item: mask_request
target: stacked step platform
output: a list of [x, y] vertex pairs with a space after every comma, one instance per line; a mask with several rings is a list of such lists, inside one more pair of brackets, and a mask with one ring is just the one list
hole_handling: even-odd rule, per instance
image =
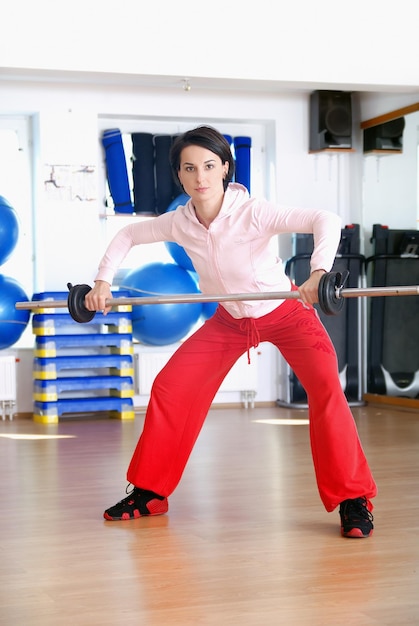
[[[74, 321], [66, 309], [55, 309], [48, 306], [48, 300], [66, 300], [69, 292], [43, 292], [34, 295], [33, 300], [45, 300], [45, 308], [38, 309], [32, 319], [32, 328], [35, 338], [33, 369], [34, 384], [33, 389], [34, 406], [33, 417], [34, 421], [45, 424], [58, 423], [60, 418], [89, 413], [104, 413], [123, 420], [134, 419], [133, 351], [131, 306], [123, 305], [117, 306], [108, 314], [97, 313], [91, 322], [80, 324]], [[113, 292], [114, 298], [130, 295], [124, 291]]]

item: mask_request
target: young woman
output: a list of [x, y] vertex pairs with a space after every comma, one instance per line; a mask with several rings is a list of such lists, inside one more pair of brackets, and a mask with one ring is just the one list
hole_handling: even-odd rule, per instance
[[112, 240], [100, 264], [94, 287], [85, 298], [87, 309], [110, 311], [104, 302], [111, 297], [111, 286], [115, 272], [132, 246], [159, 241], [174, 241], [186, 250], [198, 274], [202, 294], [220, 294], [275, 291], [288, 291], [294, 288], [284, 272], [282, 261], [271, 251], [270, 240], [280, 233], [313, 233], [314, 249], [311, 258], [311, 276], [299, 288], [301, 299], [223, 302], [209, 320], [181, 345], [154, 381], [143, 430], [128, 468], [127, 479], [133, 487], [128, 496], [104, 512], [106, 520], [127, 520], [146, 515], [164, 514], [168, 509], [168, 499], [178, 484], [213, 399], [226, 375], [241, 355], [260, 342], [270, 342], [278, 348], [304, 387], [308, 397], [312, 454], [320, 497], [328, 512], [339, 506], [342, 535], [348, 537], [367, 537], [373, 533], [372, 505], [370, 499], [376, 495], [376, 486], [360, 443], [355, 423], [339, 381], [336, 352], [312, 305], [318, 300], [318, 285], [322, 274], [331, 269], [340, 239], [341, 225], [339, 217], [327, 211], [292, 208], [281, 209], [264, 199], [251, 198], [243, 185], [231, 182], [234, 171], [234, 162], [229, 145], [221, 133], [209, 126], [201, 126], [178, 136], [172, 147], [170, 158], [173, 172], [190, 198], [186, 205], [147, 221], [125, 226]]

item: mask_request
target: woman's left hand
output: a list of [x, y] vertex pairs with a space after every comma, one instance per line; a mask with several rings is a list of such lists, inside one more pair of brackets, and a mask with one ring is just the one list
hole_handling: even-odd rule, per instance
[[318, 289], [320, 280], [322, 276], [326, 271], [321, 269], [313, 271], [308, 279], [299, 287], [299, 291], [302, 301], [309, 304], [314, 304], [318, 302]]

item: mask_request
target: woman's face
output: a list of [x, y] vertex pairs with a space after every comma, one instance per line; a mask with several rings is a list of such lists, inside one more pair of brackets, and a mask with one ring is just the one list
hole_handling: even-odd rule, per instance
[[183, 149], [180, 156], [180, 166], [178, 174], [179, 179], [186, 193], [191, 197], [193, 201], [201, 202], [219, 198], [224, 192], [223, 181], [228, 172], [228, 162], [222, 163], [219, 156], [207, 149], [196, 145], [191, 145]]

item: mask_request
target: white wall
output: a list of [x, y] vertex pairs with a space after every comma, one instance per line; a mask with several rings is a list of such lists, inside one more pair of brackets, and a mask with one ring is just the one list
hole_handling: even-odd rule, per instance
[[[361, 138], [359, 123], [361, 116], [359, 102], [355, 108], [354, 143], [358, 150], [352, 153], [308, 155], [308, 94], [304, 92], [264, 93], [235, 91], [231, 92], [204, 90], [185, 92], [177, 85], [172, 88], [137, 88], [129, 86], [94, 85], [3, 80], [0, 84], [0, 115], [12, 112], [30, 114], [34, 121], [37, 161], [35, 185], [36, 196], [36, 258], [39, 290], [65, 289], [66, 282], [92, 282], [106, 239], [102, 216], [103, 209], [99, 183], [103, 162], [99, 139], [100, 120], [104, 118], [118, 120], [122, 118], [140, 120], [181, 120], [192, 124], [199, 122], [231, 124], [244, 123], [262, 125], [267, 131], [263, 148], [267, 156], [266, 190], [269, 198], [281, 204], [322, 207], [340, 214], [344, 223], [359, 222], [362, 218], [362, 192], [363, 156], [359, 149]], [[97, 172], [97, 199], [82, 205], [60, 201], [55, 204], [45, 193], [45, 167], [51, 163], [94, 165]], [[279, 376], [274, 355], [267, 345], [263, 358], [271, 382], [262, 388], [257, 401], [269, 401], [277, 399], [276, 384]], [[280, 252], [285, 260], [290, 253], [290, 238], [280, 237]], [[21, 395], [30, 406], [29, 393]], [[19, 410], [31, 410], [23, 406]]]
[[383, 92], [379, 93], [371, 92], [365, 92], [361, 94], [360, 99], [362, 114], [362, 120], [365, 121], [391, 112], [410, 105], [415, 104], [419, 101], [419, 86], [408, 93], [387, 93]]
[[[360, 220], [360, 197], [355, 175], [359, 154], [308, 155], [308, 94], [276, 94], [209, 92], [187, 93], [180, 89], [168, 90], [75, 86], [63, 84], [2, 82], [1, 87], [0, 111], [19, 111], [34, 114], [37, 127], [39, 172], [35, 185], [37, 192], [36, 213], [38, 290], [56, 290], [65, 287], [66, 282], [88, 282], [93, 279], [104, 244], [103, 233], [103, 207], [99, 189], [97, 200], [82, 205], [60, 201], [54, 205], [45, 192], [45, 169], [48, 164], [57, 163], [72, 165], [87, 164], [96, 166], [98, 174], [103, 173], [103, 157], [99, 142], [100, 118], [121, 118], [168, 120], [179, 119], [192, 124], [202, 121], [225, 124], [246, 123], [263, 125], [268, 129], [262, 149], [266, 152], [267, 166], [267, 196], [281, 204], [324, 208], [340, 214], [344, 222]], [[354, 199], [352, 188], [359, 197]]]
[[9, 4], [2, 15], [2, 36], [0, 40], [0, 58], [3, 67], [94, 72], [113, 74], [153, 76], [218, 78], [226, 81], [235, 80], [278, 81], [296, 88], [302, 83], [316, 85], [352, 85], [360, 91], [369, 85], [383, 92], [386, 86], [417, 86], [417, 29], [410, 0], [399, 0], [396, 8], [390, 0], [353, 0], [349, 7], [331, 0], [280, 2], [261, 0], [254, 4], [235, 0], [213, 0], [209, 6], [182, 0], [161, 0], [155, 3], [126, 0], [119, 6], [109, 0], [75, 0], [62, 6], [52, 0], [24, 1]]

